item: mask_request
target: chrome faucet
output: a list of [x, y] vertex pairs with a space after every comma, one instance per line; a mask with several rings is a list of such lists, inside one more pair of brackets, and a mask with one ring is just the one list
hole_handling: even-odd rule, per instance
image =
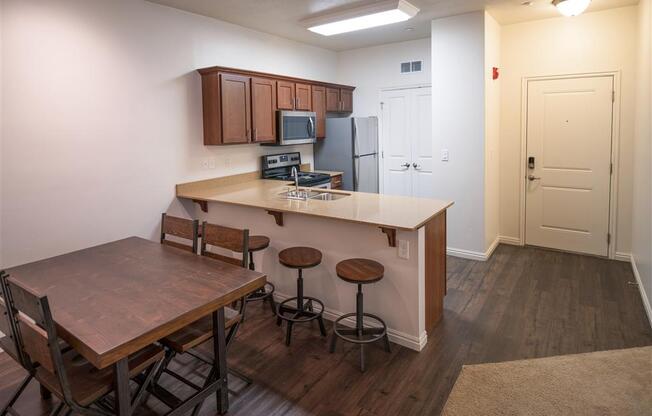
[[295, 184], [295, 192], [298, 193], [299, 191], [299, 181], [297, 169], [295, 166], [292, 166], [291, 174], [294, 178]]

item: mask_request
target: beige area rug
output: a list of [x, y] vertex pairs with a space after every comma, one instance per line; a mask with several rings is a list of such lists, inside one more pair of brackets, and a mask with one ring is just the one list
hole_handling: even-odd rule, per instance
[[652, 347], [637, 348], [498, 363], [464, 366], [448, 399], [442, 415], [446, 416], [515, 415], [524, 416], [555, 415], [583, 415], [652, 416]]

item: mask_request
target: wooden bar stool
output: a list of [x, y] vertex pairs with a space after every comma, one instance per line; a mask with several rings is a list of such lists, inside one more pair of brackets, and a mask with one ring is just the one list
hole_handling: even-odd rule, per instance
[[[355, 258], [357, 259], [349, 259], [339, 262], [336, 266], [336, 274], [343, 280], [350, 283], [357, 284], [358, 287], [356, 299], [356, 312], [343, 315], [334, 321], [330, 349], [331, 354], [335, 351], [337, 339], [340, 338], [346, 341], [360, 345], [360, 363], [361, 371], [365, 371], [364, 346], [382, 339], [384, 342], [386, 351], [390, 352], [390, 346], [385, 322], [379, 317], [373, 314], [365, 313], [363, 309], [363, 298], [362, 285], [374, 283], [380, 281], [383, 277], [384, 273], [384, 269], [383, 265], [373, 260]], [[343, 320], [355, 316], [356, 320], [355, 328], [340, 326], [337, 325]], [[364, 317], [369, 318], [381, 325], [378, 327], [364, 327]]]
[[[275, 290], [275, 286], [271, 282], [267, 282], [265, 286], [250, 294], [246, 299], [247, 303], [257, 301], [261, 301], [264, 303], [269, 301], [273, 316], [276, 315], [276, 305], [273, 296]], [[257, 235], [249, 237], [249, 269], [254, 271], [255, 267], [253, 253], [259, 251], [266, 249], [270, 243], [270, 239], [266, 236]]]
[[[324, 306], [322, 301], [313, 297], [303, 295], [303, 269], [315, 267], [321, 263], [322, 257], [322, 253], [318, 250], [308, 247], [293, 247], [282, 250], [279, 254], [279, 262], [289, 268], [298, 269], [297, 288], [297, 296], [289, 298], [278, 304], [277, 309], [277, 324], [279, 327], [284, 319], [287, 323], [286, 338], [286, 345], [290, 345], [293, 324], [309, 322], [313, 320], [317, 320], [319, 324], [322, 336], [326, 336], [325, 328], [322, 315], [323, 314]], [[296, 307], [287, 306], [288, 302], [296, 301]], [[319, 310], [315, 312], [315, 304], [319, 305]]]

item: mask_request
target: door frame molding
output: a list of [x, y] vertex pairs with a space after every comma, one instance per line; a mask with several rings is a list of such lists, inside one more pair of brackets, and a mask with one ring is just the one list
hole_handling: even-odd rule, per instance
[[[416, 84], [412, 84], [400, 86], [384, 87], [380, 87], [378, 94], [378, 124], [379, 146], [379, 150], [380, 154], [378, 167], [379, 189], [379, 194], [384, 193], [384, 162], [385, 138], [382, 133], [383, 131], [383, 120], [382, 97], [384, 92], [403, 90], [410, 90], [424, 88], [431, 88], [431, 83], [420, 83]], [[431, 122], [432, 120], [432, 114], [431, 116]]]
[[618, 193], [619, 163], [620, 136], [621, 70], [616, 71], [589, 72], [540, 76], [526, 76], [522, 78], [521, 99], [521, 128], [519, 180], [519, 241], [520, 245], [525, 245], [526, 199], [526, 171], [525, 167], [527, 163], [527, 122], [528, 100], [528, 82], [533, 81], [612, 76], [613, 79], [614, 97], [612, 116], [611, 162], [613, 166], [613, 171], [610, 178], [609, 221], [608, 228], [611, 238], [608, 248], [608, 259], [616, 259], [617, 227]]

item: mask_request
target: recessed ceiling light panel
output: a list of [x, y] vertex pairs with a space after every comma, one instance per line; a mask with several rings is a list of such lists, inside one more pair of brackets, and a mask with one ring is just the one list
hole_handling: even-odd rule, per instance
[[591, 0], [553, 0], [552, 4], [557, 7], [558, 11], [563, 15], [567, 17], [576, 16], [582, 13], [587, 9], [591, 2]]
[[413, 17], [419, 12], [418, 8], [404, 0], [390, 0], [386, 1], [382, 1], [367, 5], [343, 10], [334, 13], [326, 14], [314, 18], [303, 20], [301, 23], [311, 31], [325, 36], [329, 36], [339, 34], [405, 21]]

